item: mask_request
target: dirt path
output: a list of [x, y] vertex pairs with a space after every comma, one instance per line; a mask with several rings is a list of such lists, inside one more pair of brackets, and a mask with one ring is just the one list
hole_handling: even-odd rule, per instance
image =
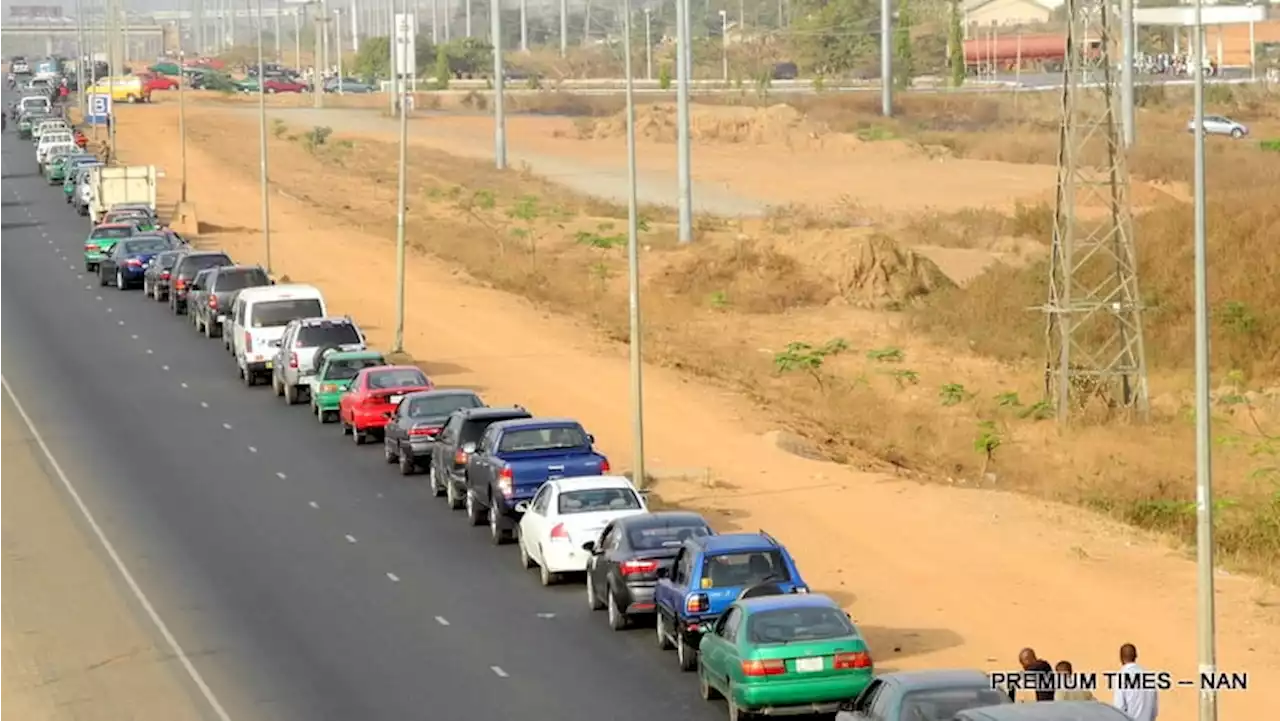
[[[664, 498], [704, 510], [720, 529], [767, 529], [793, 549], [813, 586], [838, 598], [858, 620], [883, 668], [974, 666], [995, 669], [1013, 664], [1019, 647], [1032, 644], [1048, 659], [1069, 658], [1078, 669], [1112, 670], [1120, 643], [1137, 643], [1145, 666], [1189, 677], [1195, 672], [1194, 567], [1185, 556], [1138, 532], [1070, 509], [1009, 494], [909, 483], [832, 464], [797, 459], [764, 439], [767, 415], [745, 399], [666, 369], [648, 368], [646, 379], [648, 461], [653, 471], [704, 473], [709, 480], [663, 480], [657, 489]], [[406, 346], [442, 384], [476, 387], [493, 403], [520, 402], [543, 413], [575, 416], [591, 429], [620, 469], [628, 465], [627, 368], [624, 348], [598, 340], [590, 328], [536, 309], [521, 299], [482, 288], [433, 258], [414, 254], [408, 266]], [[272, 198], [274, 271], [322, 286], [335, 312], [356, 314], [375, 345], [387, 346], [393, 326], [394, 257], [390, 240], [350, 227], [334, 227], [306, 203], [278, 193]], [[1280, 688], [1264, 682], [1280, 675], [1276, 591], [1254, 580], [1222, 574], [1218, 585], [1219, 657], [1223, 670], [1252, 672], [1256, 690], [1223, 698], [1223, 718], [1261, 718], [1280, 706]], [[243, 262], [262, 261], [257, 183], [250, 165], [227, 163], [224, 147], [189, 149], [189, 188], [203, 221], [225, 229], [204, 242], [225, 248]], [[122, 114], [119, 141], [124, 158], [178, 168], [176, 129], [148, 118], [142, 110]], [[1183, 689], [1165, 695], [1161, 721], [1191, 721], [1196, 694]], [[273, 167], [273, 177], [285, 187], [306, 187], [303, 168]], [[178, 179], [170, 172], [162, 193], [171, 204]]]
[[37, 458], [38, 450], [7, 396], [3, 402], [3, 586], [3, 704], [6, 718], [28, 721], [197, 721], [204, 717], [184, 686], [177, 661], [158, 647], [151, 632], [93, 538], [83, 528], [58, 490], [56, 481]]

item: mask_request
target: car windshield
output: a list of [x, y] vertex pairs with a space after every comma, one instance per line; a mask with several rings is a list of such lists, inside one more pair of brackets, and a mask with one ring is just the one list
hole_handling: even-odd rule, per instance
[[418, 369], [393, 369], [389, 370], [370, 373], [368, 379], [368, 387], [373, 390], [389, 390], [410, 387], [419, 387], [428, 385], [426, 376]]
[[686, 539], [710, 535], [710, 529], [704, 525], [691, 525], [672, 525], [640, 526], [628, 528], [627, 532], [631, 547], [636, 550], [657, 550], [671, 548], [678, 548]]
[[352, 324], [344, 322], [326, 322], [318, 324], [303, 326], [299, 331], [295, 346], [313, 348], [328, 345], [337, 345], [358, 344], [362, 341], [359, 333]]
[[113, 227], [109, 228], [96, 228], [92, 231], [90, 239], [115, 239], [128, 237], [134, 234], [134, 229], [130, 227]]
[[588, 446], [589, 442], [584, 431], [577, 426], [557, 426], [559, 427], [509, 430], [503, 433], [499, 446], [499, 452], [513, 452], [564, 449]]
[[202, 270], [214, 268], [222, 266], [232, 265], [231, 259], [225, 255], [217, 254], [219, 255], [188, 255], [184, 257], [181, 272], [181, 274], [194, 276]]
[[638, 497], [632, 490], [625, 488], [604, 488], [601, 489], [577, 490], [560, 493], [558, 500], [558, 512], [563, 515], [570, 514], [613, 511], [638, 510], [643, 507]]
[[768, 582], [785, 582], [791, 579], [780, 552], [775, 549], [769, 550], [728, 553], [708, 556], [703, 566], [702, 579], [702, 588], [750, 586]]
[[250, 325], [256, 328], [286, 326], [290, 321], [300, 318], [314, 317], [323, 315], [323, 309], [319, 300], [314, 298], [291, 299], [260, 302], [253, 306]]
[[256, 268], [241, 270], [219, 272], [216, 283], [217, 291], [224, 291], [242, 290], [246, 288], [264, 286], [269, 285], [269, 280], [263, 270]]
[[1008, 695], [986, 687], [933, 689], [908, 692], [903, 698], [899, 718], [908, 721], [947, 721], [960, 712], [970, 709], [1003, 704], [1008, 702]]
[[842, 610], [826, 607], [803, 606], [768, 610], [750, 615], [747, 626], [749, 637], [755, 644], [772, 644], [826, 640], [856, 635], [856, 631]]
[[169, 244], [161, 239], [135, 239], [123, 243], [122, 254], [155, 253], [169, 249]]
[[324, 380], [353, 380], [360, 370], [385, 365], [385, 361], [380, 358], [366, 358], [342, 360], [330, 362], [324, 376]]
[[125, 222], [148, 221], [152, 219], [149, 215], [140, 211], [110, 211], [107, 215], [107, 222]]
[[435, 395], [412, 398], [408, 410], [409, 416], [413, 418], [443, 418], [460, 409], [481, 407], [483, 404], [478, 397], [472, 394], [450, 394], [446, 395]]

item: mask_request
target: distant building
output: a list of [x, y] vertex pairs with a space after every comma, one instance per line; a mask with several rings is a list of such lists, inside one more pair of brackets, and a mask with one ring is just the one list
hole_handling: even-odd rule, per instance
[[1062, 6], [1064, 0], [966, 0], [961, 5], [964, 16], [964, 25], [971, 30], [976, 27], [987, 28], [993, 26], [1032, 26], [1048, 23], [1057, 9]]

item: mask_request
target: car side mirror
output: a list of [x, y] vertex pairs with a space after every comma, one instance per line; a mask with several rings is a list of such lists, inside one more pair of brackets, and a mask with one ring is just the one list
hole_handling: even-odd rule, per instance
[[276, 280], [272, 279], [270, 279], [269, 284], [274, 286], [275, 284], [276, 286]]
[[529, 505], [527, 501], [520, 501], [515, 505], [514, 510], [519, 513], [526, 513], [529, 509]]
[[852, 713], [855, 709], [855, 705], [854, 701], [850, 700], [845, 700], [840, 703], [838, 707], [838, 711]]
[[387, 419], [392, 419], [393, 415], [391, 411], [384, 411], [382, 414], [383, 417]]
[[594, 444], [595, 443], [595, 439], [594, 435], [588, 433], [587, 438], [587, 439], [590, 444]]
[[467, 442], [462, 445], [463, 452], [470, 455], [475, 453], [477, 449], [476, 444], [472, 442]]
[[596, 546], [594, 541], [586, 541], [581, 546], [584, 551], [594, 554], [596, 551]]
[[670, 568], [661, 567], [656, 570], [656, 577], [661, 579], [670, 578]]

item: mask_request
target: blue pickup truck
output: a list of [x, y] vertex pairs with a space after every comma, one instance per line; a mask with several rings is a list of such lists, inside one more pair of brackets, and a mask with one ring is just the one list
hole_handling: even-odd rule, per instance
[[606, 475], [610, 469], [608, 460], [593, 449], [594, 438], [577, 421], [569, 419], [527, 418], [497, 422], [488, 427], [473, 453], [467, 458], [466, 473], [467, 492], [465, 502], [466, 513], [471, 523], [478, 526], [488, 522], [492, 542], [497, 545], [507, 542], [520, 514], [514, 509], [517, 503], [531, 499], [546, 481], [571, 477]]
[[747, 590], [771, 593], [809, 593], [789, 552], [778, 541], [762, 531], [758, 533], [740, 533], [694, 537], [686, 539], [669, 568], [660, 568], [654, 593], [657, 644], [664, 650], [676, 647], [680, 668], [686, 672], [697, 668], [697, 652], [702, 634], [711, 629], [718, 617]]

